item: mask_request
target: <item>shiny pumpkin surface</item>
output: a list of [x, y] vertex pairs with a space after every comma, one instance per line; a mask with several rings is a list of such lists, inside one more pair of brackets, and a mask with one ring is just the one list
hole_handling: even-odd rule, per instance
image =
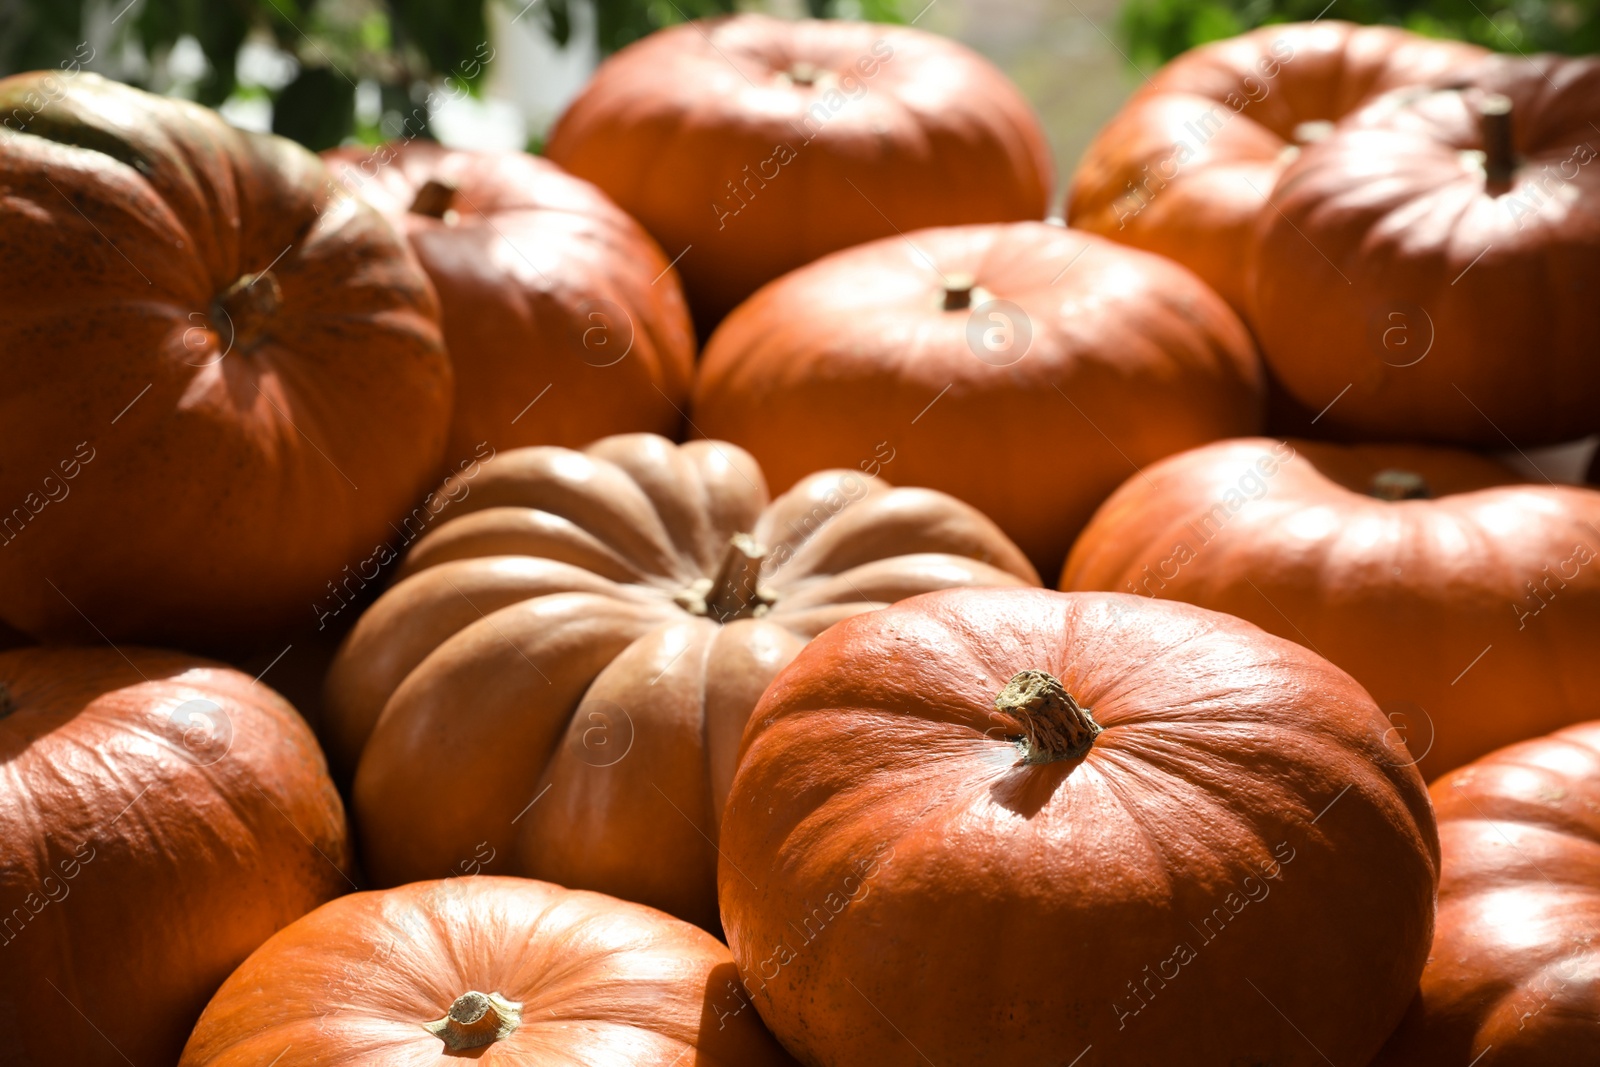
[[1247, 261], [1257, 218], [1271, 213], [1270, 200], [1277, 177], [1306, 144], [1327, 133], [1327, 127], [1388, 90], [1433, 80], [1470, 65], [1487, 53], [1474, 45], [1427, 38], [1388, 26], [1362, 26], [1331, 19], [1309, 23], [1272, 25], [1193, 49], [1159, 69], [1100, 132], [1087, 150], [1068, 195], [1066, 214], [1071, 225], [1176, 259], [1196, 272], [1242, 313], [1248, 314]]
[[[567, 174], [547, 160], [517, 152], [467, 152], [414, 140], [375, 148], [340, 148], [324, 154], [334, 180], [375, 206], [405, 234], [440, 296], [444, 332], [456, 374], [456, 400], [447, 458], [453, 463], [481, 453], [481, 443], [497, 449], [534, 445], [580, 446], [609, 433], [645, 431], [677, 435], [695, 358], [694, 335], [676, 273], [649, 235], [593, 185]], [[430, 182], [454, 190], [433, 204], [418, 196]]]
[[[775, 1067], [792, 1064], [733, 993], [737, 978], [726, 947], [702, 930], [640, 905], [524, 879], [485, 876], [425, 882], [342, 897], [291, 925], [261, 947], [226, 983], [208, 1007], [185, 1050], [179, 1067], [452, 1067], [466, 1061], [485, 1067], [526, 1067], [533, 1064], [569, 1067]], [[520, 1020], [507, 1036], [457, 1052], [424, 1027], [447, 1017], [458, 997], [473, 992], [497, 995], [520, 1010]]]
[[[1102, 500], [1134, 470], [1168, 454], [1215, 439], [1260, 430], [1262, 374], [1248, 333], [1228, 306], [1188, 271], [1162, 258], [1043, 222], [924, 230], [846, 250], [800, 269], [762, 289], [725, 322], [706, 346], [691, 415], [698, 431], [748, 448], [780, 489], [819, 467], [844, 466], [893, 450], [886, 474], [901, 484], [927, 486], [955, 495], [992, 517], [1046, 575], [1056, 573], [1074, 537]], [[967, 307], [945, 310], [947, 286], [971, 285]]]
[[[1600, 59], [1493, 57], [1448, 89], [1401, 91], [1366, 106], [1285, 170], [1259, 227], [1250, 319], [1270, 369], [1296, 399], [1324, 416], [1331, 428], [1365, 436], [1503, 447], [1560, 443], [1600, 430], [1600, 365], [1593, 357], [1600, 326], [1600, 212]], [[1513, 160], [1503, 184], [1486, 174], [1481, 111], [1497, 95], [1509, 100]]]
[[186, 655], [129, 648], [30, 648], [0, 653], [0, 960], [0, 1018], [7, 1026], [0, 1063], [99, 1066], [173, 1063], [209, 996], [259, 944], [295, 919], [349, 888], [352, 863], [343, 809], [310, 731], [292, 708], [268, 688], [233, 670]]
[[597, 184], [651, 232], [677, 264], [703, 335], [748, 294], [774, 277], [842, 247], [928, 226], [1043, 218], [1054, 179], [1049, 147], [1028, 102], [988, 61], [958, 43], [908, 27], [836, 20], [785, 20], [754, 13], [663, 28], [608, 59], [553, 128], [545, 153], [568, 170]]
[[[1600, 659], [1600, 492], [1576, 487], [1523, 483], [1511, 469], [1475, 454], [1417, 446], [1347, 446], [1257, 439], [1222, 442], [1171, 458], [1132, 478], [1107, 501], [1076, 545], [1060, 579], [1062, 589], [1106, 589], [1183, 601], [1239, 616], [1323, 654], [1355, 676], [1390, 715], [1395, 745], [1406, 744], [1429, 780], [1495, 748], [1600, 714]], [[1418, 473], [1433, 498], [1385, 500], [1370, 495], [1374, 476], [1387, 469]]]
[[1600, 849], [1600, 724], [1589, 722], [1499, 750], [1437, 781], [1430, 790], [1438, 820], [1443, 863], [1434, 943], [1418, 997], [1374, 1067], [1434, 1067], [1470, 1063], [1483, 1067], [1576, 1067], [1593, 1062], [1595, 1016], [1600, 1010], [1600, 978], [1593, 945], [1600, 930], [1600, 888], [1595, 858]]
[[0, 81], [0, 107], [14, 127], [0, 141], [0, 274], [19, 281], [0, 292], [0, 420], [12, 429], [0, 465], [0, 615], [18, 629], [50, 639], [131, 640], [211, 647], [248, 643], [306, 619], [325, 585], [389, 535], [389, 527], [437, 476], [449, 418], [451, 377], [429, 282], [399, 238], [376, 212], [332, 188], [318, 158], [287, 140], [237, 130], [212, 111], [81, 73], [64, 89], [45, 71]]
[[[967, 1065], [1091, 1062], [1141, 1065], [1366, 1063], [1399, 1019], [1421, 973], [1431, 932], [1439, 848], [1421, 776], [1392, 758], [1382, 714], [1351, 677], [1307, 650], [1219, 613], [1114, 594], [1064, 594], [1031, 590], [955, 590], [927, 595], [833, 626], [780, 673], [752, 716], [724, 819], [718, 889], [730, 945], [765, 1021], [792, 1052], [808, 1064]], [[1022, 721], [997, 699], [1027, 670], [1051, 674], [1102, 729], [1080, 756], [1033, 762]]]
[[[378, 885], [461, 872], [522, 874], [638, 900], [715, 929], [715, 836], [742, 729], [763, 688], [808, 639], [839, 619], [930, 589], [962, 585], [1035, 585], [1038, 577], [1017, 548], [977, 511], [937, 492], [891, 488], [859, 471], [822, 471], [770, 503], [760, 469], [746, 452], [725, 443], [702, 441], [679, 446], [650, 435], [622, 435], [577, 451], [544, 447], [503, 453], [445, 495], [460, 498], [412, 549], [402, 579], [362, 617], [329, 673], [327, 741], [338, 766], [358, 763], [353, 796], [367, 869]], [[747, 535], [766, 552], [734, 590], [748, 602], [723, 614], [714, 588], [737, 535]]]

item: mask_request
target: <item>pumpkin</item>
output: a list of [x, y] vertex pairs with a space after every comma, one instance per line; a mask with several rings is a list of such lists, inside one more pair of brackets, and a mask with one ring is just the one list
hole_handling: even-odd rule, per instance
[[433, 142], [414, 140], [372, 148], [342, 148], [323, 153], [334, 179], [374, 205], [404, 233], [439, 293], [445, 334], [456, 376], [455, 406], [447, 457], [456, 461], [479, 454], [483, 443], [495, 448], [548, 444], [577, 447], [611, 433], [637, 431], [678, 434], [695, 358], [694, 334], [675, 272], [649, 235], [592, 184], [568, 175], [549, 161], [518, 152], [472, 152], [447, 149]]
[[976, 510], [928, 489], [895, 489], [857, 469], [816, 473], [770, 504], [761, 471], [746, 452], [718, 441], [674, 445], [650, 434], [602, 439], [581, 452], [549, 447], [509, 451], [486, 462], [433, 529], [413, 546], [397, 583], [361, 618], [330, 669], [325, 706], [328, 749], [346, 767], [359, 755], [352, 800], [368, 872], [381, 885], [481, 870], [539, 878], [636, 900], [715, 929], [715, 839], [742, 728], [765, 685], [809, 638], [839, 619], [930, 589], [964, 585], [1036, 585], [1038, 577], [1018, 549]]
[[349, 888], [351, 860], [343, 809], [310, 731], [286, 702], [245, 674], [184, 654], [128, 648], [29, 648], [0, 652], [0, 911], [0, 1006], [6, 1062], [97, 1067], [173, 1063], [208, 998], [238, 965], [275, 931]]
[[1216, 443], [1154, 464], [1113, 494], [1080, 538], [1060, 577], [1063, 590], [1112, 590], [1182, 601], [1236, 615], [1317, 651], [1354, 675], [1390, 715], [1397, 752], [1405, 745], [1430, 780], [1497, 747], [1600, 714], [1600, 662], [1593, 656], [1600, 630], [1600, 492], [1571, 486], [1521, 484], [1516, 474], [1496, 461], [1465, 452], [1418, 446], [1350, 446], [1254, 439]]
[[345, 895], [276, 933], [229, 978], [204, 1012], [179, 1067], [320, 1067], [332, 1063], [447, 1064], [470, 1058], [485, 1067], [537, 1064], [744, 1067], [792, 1065], [741, 998], [727, 947], [702, 930], [643, 906], [525, 879], [483, 876], [415, 883], [394, 889]]
[[1592, 861], [1600, 839], [1600, 723], [1588, 722], [1496, 751], [1436, 781], [1431, 789], [1443, 857], [1433, 950], [1418, 995], [1374, 1067], [1443, 1067], [1471, 1063], [1479, 1067], [1574, 1067], [1593, 1061], [1593, 1021], [1600, 1005], [1593, 963], [1593, 943], [1600, 920], [1600, 896]]
[[730, 317], [706, 345], [691, 415], [697, 431], [750, 449], [777, 488], [785, 488], [812, 470], [891, 453], [894, 480], [945, 491], [977, 507], [996, 521], [1044, 573], [1056, 574], [1073, 538], [1103, 499], [1140, 466], [1200, 443], [1260, 430], [1263, 379], [1250, 337], [1227, 305], [1185, 269], [1165, 259], [1042, 222], [925, 230], [838, 253], [771, 283]]
[[376, 212], [332, 188], [318, 158], [284, 139], [238, 131], [214, 112], [81, 73], [64, 85], [49, 71], [0, 80], [0, 110], [11, 129], [0, 143], [0, 273], [19, 282], [0, 290], [0, 419], [9, 429], [0, 470], [0, 617], [39, 638], [158, 641], [205, 647], [246, 646], [305, 619], [326, 584], [369, 552], [437, 476], [450, 415], [451, 375], [431, 286], [406, 247]]
[[597, 184], [653, 234], [677, 264], [702, 334], [764, 282], [839, 248], [927, 226], [1043, 218], [1054, 181], [1051, 155], [1039, 123], [1022, 95], [986, 60], [956, 42], [911, 28], [834, 20], [788, 21], [754, 13], [671, 26], [627, 47], [606, 61], [557, 122], [544, 152], [570, 172]]
[[1269, 367], [1294, 397], [1323, 416], [1330, 427], [1373, 437], [1519, 447], [1568, 441], [1600, 429], [1600, 365], [1592, 358], [1600, 319], [1600, 168], [1588, 165], [1600, 150], [1600, 60], [1494, 58], [1452, 88], [1396, 92], [1369, 105], [1285, 169], [1257, 234], [1251, 320]]
[[1391, 758], [1383, 715], [1353, 679], [1312, 652], [1221, 613], [1122, 595], [1016, 589], [938, 591], [842, 622], [814, 640], [775, 680], [752, 715], [724, 816], [719, 886], [723, 922], [753, 1003], [784, 1046], [807, 1064], [1066, 1064], [1093, 1048], [1095, 1063], [1282, 1064], [1366, 1063], [1403, 1014], [1428, 952], [1439, 850], [1421, 776]]
[[1474, 45], [1426, 38], [1395, 28], [1323, 20], [1271, 26], [1189, 51], [1157, 71], [1090, 143], [1069, 190], [1065, 213], [1071, 225], [1176, 259], [1197, 273], [1244, 315], [1249, 312], [1246, 265], [1257, 219], [1272, 214], [1270, 199], [1278, 175], [1303, 147], [1327, 135], [1332, 124], [1388, 90], [1449, 76], [1488, 54]]

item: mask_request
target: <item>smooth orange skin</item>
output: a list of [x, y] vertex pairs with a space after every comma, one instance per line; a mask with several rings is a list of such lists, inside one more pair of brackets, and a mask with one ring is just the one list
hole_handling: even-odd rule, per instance
[[[1307, 650], [1219, 613], [1114, 594], [1064, 594], [1031, 590], [957, 590], [930, 594], [840, 623], [819, 637], [774, 681], [751, 719], [724, 819], [718, 885], [728, 940], [763, 1018], [792, 1054], [811, 1065], [996, 1065], [1084, 1061], [1128, 1066], [1365, 1063], [1397, 1023], [1417, 985], [1431, 934], [1439, 846], [1421, 777], [1385, 744], [1386, 719], [1351, 677]], [[1024, 668], [1052, 672], [1105, 728], [1082, 759], [1027, 765], [1010, 739], [1022, 729], [992, 703], [1009, 679]], [[1198, 926], [1220, 906], [1234, 914], [1206, 939]], [[1163, 980], [1157, 972], [1182, 943], [1194, 953]]]
[[1443, 862], [1433, 946], [1417, 998], [1373, 1067], [1581, 1067], [1594, 1062], [1594, 1019], [1600, 1011], [1600, 976], [1596, 973], [1594, 939], [1600, 927], [1600, 886], [1595, 857], [1600, 845], [1600, 723], [1589, 722], [1499, 750], [1435, 782], [1430, 791], [1438, 822]]
[[1474, 45], [1426, 38], [1395, 28], [1324, 20], [1314, 23], [1272, 25], [1188, 51], [1157, 71], [1093, 140], [1076, 173], [1064, 209], [1070, 225], [1173, 258], [1193, 270], [1246, 316], [1250, 307], [1246, 265], [1257, 218], [1272, 211], [1268, 203], [1278, 176], [1298, 150], [1294, 131], [1301, 122], [1337, 121], [1389, 89], [1433, 80], [1463, 68], [1488, 54]]
[[[16, 706], [0, 723], [0, 990], [3, 1062], [101, 1067], [172, 1064], [209, 997], [254, 948], [293, 920], [351, 887], [352, 860], [343, 809], [310, 730], [286, 702], [248, 676], [190, 655], [128, 648], [44, 648], [0, 652], [0, 680]], [[211, 701], [204, 714], [178, 710], [195, 700]]]
[[[1102, 500], [1134, 470], [1164, 456], [1221, 437], [1260, 431], [1263, 402], [1262, 372], [1247, 330], [1226, 304], [1182, 266], [1095, 236], [1037, 222], [924, 230], [837, 253], [771, 283], [738, 309], [711, 338], [704, 352], [691, 417], [698, 432], [749, 448], [779, 489], [819, 467], [854, 466], [891, 447], [896, 454], [884, 471], [899, 484], [929, 486], [965, 500], [994, 519], [1046, 575], [1056, 573], [1073, 539]], [[968, 330], [1003, 329], [991, 310], [943, 311], [944, 278], [969, 274], [988, 296], [1017, 305], [1032, 326], [1029, 346], [1018, 361], [998, 366], [977, 357]]]
[[[573, 173], [596, 183], [649, 230], [677, 264], [703, 336], [742, 299], [771, 279], [840, 248], [929, 226], [1044, 218], [1055, 177], [1049, 147], [1030, 105], [997, 68], [961, 44], [913, 28], [834, 20], [789, 20], [745, 13], [663, 29], [608, 58], [552, 130], [544, 153]], [[794, 84], [787, 73], [798, 64], [810, 64], [819, 74], [813, 86]]]
[[[492, 449], [537, 445], [579, 447], [607, 434], [640, 431], [678, 436], [695, 358], [695, 337], [677, 275], [650, 236], [598, 189], [544, 159], [517, 152], [468, 152], [418, 140], [372, 148], [340, 148], [324, 153], [334, 180], [372, 204], [404, 233], [439, 294], [445, 336], [456, 377], [455, 407], [446, 458], [452, 464]], [[431, 178], [458, 186], [453, 215], [442, 220], [408, 210], [419, 189]]]
[[[1524, 483], [1509, 468], [1471, 453], [1419, 446], [1347, 446], [1254, 439], [1222, 442], [1167, 459], [1132, 478], [1108, 500], [1079, 540], [1061, 575], [1061, 589], [1118, 591], [1183, 601], [1239, 616], [1321, 653], [1356, 677], [1390, 715], [1395, 743], [1407, 744], [1429, 781], [1498, 747], [1600, 714], [1600, 492], [1576, 487]], [[1371, 474], [1388, 467], [1423, 473], [1436, 499], [1386, 502], [1365, 494]], [[1182, 562], [1179, 545], [1188, 545], [1193, 558]]]
[[[324, 728], [336, 765], [355, 768], [353, 804], [368, 873], [378, 885], [481, 871], [534, 877], [636, 900], [716, 930], [716, 836], [744, 725], [766, 685], [811, 637], [838, 620], [933, 588], [1038, 585], [1037, 573], [992, 522], [967, 505], [924, 489], [895, 489], [858, 471], [820, 471], [774, 502], [752, 457], [726, 442], [673, 443], [648, 435], [620, 435], [578, 452], [553, 448], [509, 451], [484, 464], [459, 498], [410, 552], [400, 581], [361, 618], [329, 670]], [[674, 598], [716, 570], [734, 533], [752, 533], [773, 560], [756, 585], [777, 598], [765, 613], [723, 625], [684, 609]]]
[[[108, 639], [229, 649], [260, 643], [311, 616], [326, 584], [370, 552], [438, 473], [451, 404], [451, 376], [430, 284], [402, 241], [375, 211], [331, 189], [321, 161], [290, 141], [236, 130], [213, 112], [81, 73], [63, 91], [52, 71], [0, 81], [0, 113], [29, 116], [24, 128], [0, 140], [0, 275], [39, 283], [6, 286], [0, 298], [0, 422], [11, 428], [0, 464], [0, 523], [33, 513], [0, 550], [0, 617], [36, 637], [92, 641]], [[282, 290], [281, 306], [252, 328], [215, 310], [213, 301], [243, 276], [269, 269]]]
[[[644, 906], [525, 879], [483, 876], [415, 883], [394, 889], [347, 895], [300, 919], [267, 942], [230, 978], [205, 1010], [178, 1067], [457, 1067], [466, 1060], [482, 1067], [528, 1067], [535, 1064], [580, 1067], [793, 1067], [738, 992], [737, 976], [726, 947], [704, 931]], [[470, 991], [496, 993], [522, 1007], [522, 1022], [512, 1034], [485, 1047], [453, 1054], [422, 1025], [444, 1018], [455, 998]]]
[[[1278, 210], [1262, 214], [1255, 237], [1250, 318], [1269, 368], [1298, 401], [1325, 414], [1331, 428], [1373, 439], [1405, 439], [1506, 448], [1561, 443], [1600, 430], [1600, 363], [1594, 358], [1600, 315], [1600, 168], [1592, 165], [1600, 146], [1600, 60], [1541, 57], [1529, 60], [1495, 57], [1461, 78], [1467, 89], [1392, 94], [1349, 117], [1338, 133], [1304, 151], [1283, 173], [1272, 199]], [[1486, 188], [1477, 105], [1491, 91], [1511, 97], [1513, 138], [1520, 161], [1507, 190]]]

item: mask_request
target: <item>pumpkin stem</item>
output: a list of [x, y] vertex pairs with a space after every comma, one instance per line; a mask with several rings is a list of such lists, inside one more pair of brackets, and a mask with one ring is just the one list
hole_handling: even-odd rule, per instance
[[1506, 188], [1511, 184], [1517, 162], [1512, 139], [1512, 101], [1502, 94], [1491, 94], [1483, 99], [1479, 106], [1480, 129], [1484, 147], [1487, 184], [1491, 187]]
[[452, 207], [459, 188], [453, 183], [430, 178], [418, 190], [409, 208], [409, 212], [441, 220]]
[[943, 300], [943, 309], [947, 311], [968, 309], [971, 305], [973, 291], [975, 287], [975, 280], [971, 275], [957, 274], [948, 276], [945, 280]]
[[794, 63], [787, 73], [790, 80], [793, 84], [801, 86], [811, 86], [817, 82], [820, 71], [812, 64], [802, 61]]
[[1047, 672], [1038, 670], [1024, 670], [1014, 676], [993, 701], [996, 709], [1017, 719], [1022, 727], [1023, 763], [1038, 764], [1080, 757], [1086, 753], [1103, 729], [1094, 719], [1089, 708], [1080, 706], [1059, 680]]
[[1423, 476], [1416, 472], [1402, 469], [1384, 469], [1375, 473], [1371, 478], [1369, 484], [1369, 495], [1384, 501], [1395, 501], [1415, 499], [1430, 499], [1432, 495], [1430, 488]]
[[705, 597], [706, 615], [720, 623], [728, 623], [753, 616], [761, 608], [769, 605], [774, 601], [759, 585], [760, 574], [767, 550], [747, 534], [739, 533], [731, 538], [716, 575]]
[[521, 1005], [507, 1000], [498, 994], [469, 991], [456, 999], [443, 1019], [424, 1025], [424, 1029], [442, 1040], [451, 1051], [461, 1051], [481, 1047], [507, 1037], [520, 1025]]
[[255, 274], [245, 274], [240, 277], [214, 301], [214, 319], [219, 311], [229, 324], [231, 333], [231, 346], [247, 350], [255, 345], [265, 334], [272, 318], [282, 304], [282, 289], [271, 270]]

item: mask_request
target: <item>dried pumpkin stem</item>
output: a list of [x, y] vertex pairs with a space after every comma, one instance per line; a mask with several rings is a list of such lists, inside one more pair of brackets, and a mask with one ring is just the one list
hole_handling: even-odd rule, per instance
[[498, 994], [469, 991], [455, 1000], [444, 1018], [424, 1025], [424, 1029], [442, 1040], [451, 1051], [461, 1051], [481, 1047], [507, 1037], [520, 1025], [521, 1005], [507, 1000]]
[[769, 605], [773, 601], [760, 589], [760, 574], [767, 550], [747, 534], [739, 533], [731, 538], [711, 587], [706, 596], [706, 615], [722, 624], [753, 616], [759, 608]]
[[1384, 469], [1375, 473], [1370, 479], [1368, 491], [1369, 495], [1384, 501], [1395, 501], [1417, 499], [1430, 499], [1432, 495], [1430, 488], [1422, 475], [1414, 471], [1402, 469]]
[[268, 331], [271, 320], [283, 302], [282, 289], [275, 275], [270, 270], [255, 274], [244, 274], [214, 300], [213, 318], [226, 318], [231, 334], [229, 347], [248, 350]]
[[975, 287], [975, 280], [971, 275], [949, 275], [945, 280], [942, 308], [947, 311], [968, 309], [971, 305], [973, 291]]
[[1013, 677], [994, 700], [996, 709], [1017, 719], [1023, 730], [1024, 763], [1039, 764], [1080, 757], [1086, 753], [1103, 729], [1094, 719], [1089, 708], [1081, 706], [1056, 677], [1042, 670], [1024, 670]]
[[453, 183], [436, 179], [428, 179], [418, 190], [409, 208], [409, 212], [441, 220], [447, 212], [452, 209], [459, 188]]
[[1479, 121], [1485, 156], [1485, 170], [1488, 186], [1505, 188], [1511, 184], [1517, 162], [1512, 137], [1513, 102], [1502, 94], [1490, 94], [1479, 104]]

